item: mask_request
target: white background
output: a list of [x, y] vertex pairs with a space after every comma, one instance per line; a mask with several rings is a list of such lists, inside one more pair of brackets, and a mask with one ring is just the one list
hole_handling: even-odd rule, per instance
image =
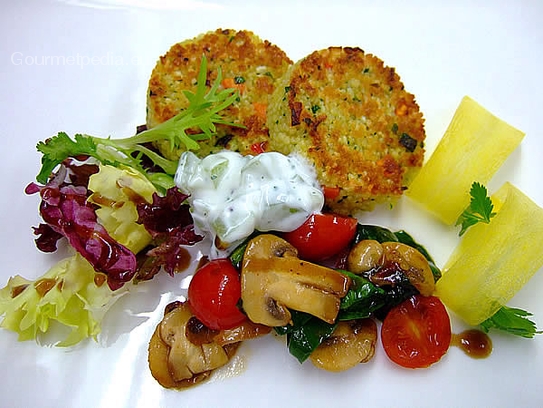
[[[1, 85], [0, 164], [1, 286], [15, 273], [34, 279], [61, 257], [42, 254], [35, 249], [31, 227], [38, 224], [37, 197], [24, 195], [23, 189], [38, 173], [40, 156], [35, 151], [36, 143], [62, 130], [70, 134], [82, 132], [100, 136], [128, 136], [144, 121], [147, 82], [155, 61], [175, 43], [215, 28], [248, 29], [284, 49], [293, 60], [330, 45], [358, 46], [396, 68], [408, 91], [414, 93], [426, 119], [428, 151], [436, 146], [463, 95], [468, 95], [514, 126], [526, 132], [526, 138], [488, 185], [492, 192], [508, 179], [539, 204], [543, 205], [541, 182], [543, 151], [543, 81], [542, 77], [543, 7], [538, 1], [443, 2], [431, 1], [379, 1], [191, 1], [66, 1], [4, 2], [0, 18], [0, 73]], [[184, 279], [164, 276], [119, 303], [104, 324], [104, 334], [99, 343], [89, 342], [69, 350], [39, 346], [32, 342], [18, 343], [12, 332], [0, 331], [0, 406], [11, 407], [310, 407], [347, 406], [424, 407], [475, 407], [542, 406], [543, 335], [532, 341], [493, 334], [494, 352], [487, 360], [473, 360], [454, 347], [440, 363], [427, 370], [407, 370], [394, 366], [379, 349], [373, 361], [343, 374], [326, 373], [292, 359], [281, 342], [271, 337], [244, 344], [230, 371], [223, 371], [219, 379], [183, 392], [163, 390], [150, 375], [146, 361], [147, 342], [165, 304], [183, 292]], [[364, 221], [408, 230], [429, 249], [441, 266], [457, 243], [456, 230], [441, 225], [403, 200], [395, 210], [367, 214]], [[532, 311], [539, 326], [543, 328], [542, 271], [509, 304]], [[457, 333], [465, 327], [453, 317], [453, 328]]]

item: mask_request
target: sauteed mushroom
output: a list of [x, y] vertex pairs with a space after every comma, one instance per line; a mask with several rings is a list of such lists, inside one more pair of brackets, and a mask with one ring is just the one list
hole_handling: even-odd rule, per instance
[[377, 339], [377, 327], [375, 321], [369, 318], [365, 319], [339, 322], [332, 335], [317, 347], [309, 357], [312, 362], [316, 367], [329, 371], [337, 372], [347, 370], [354, 367], [358, 364], [368, 362], [374, 356]]
[[362, 240], [355, 245], [351, 250], [348, 257], [347, 264], [348, 269], [354, 273], [361, 274], [369, 274], [370, 280], [376, 284], [390, 284], [390, 274], [399, 269], [408, 279], [413, 286], [424, 296], [429, 296], [434, 292], [435, 286], [434, 277], [427, 260], [418, 250], [408, 245], [398, 242], [386, 242], [382, 243], [372, 240]]
[[381, 265], [383, 261], [384, 251], [382, 246], [377, 240], [363, 240], [354, 245], [349, 254], [347, 260], [348, 270], [354, 273], [360, 274], [371, 270]]
[[297, 250], [286, 241], [279, 237], [269, 234], [262, 234], [250, 241], [245, 252], [242, 265], [241, 278], [242, 292], [241, 297], [244, 311], [252, 321], [268, 326], [282, 326], [288, 324], [291, 319], [290, 309], [309, 313], [329, 323], [333, 323], [339, 310], [340, 300], [346, 293], [350, 284], [350, 279], [344, 275], [334, 270], [301, 260], [297, 256]]
[[223, 346], [267, 335], [272, 331], [271, 327], [254, 323], [249, 320], [247, 320], [235, 328], [220, 331], [214, 338], [213, 341], [219, 345]]
[[196, 345], [213, 342], [221, 346], [240, 342], [246, 340], [252, 339], [266, 335], [271, 332], [271, 327], [266, 326], [254, 323], [247, 319], [239, 325], [233, 328], [220, 331], [211, 329], [202, 324], [196, 317], [192, 317], [188, 322], [185, 333], [189, 341]]
[[397, 242], [386, 242], [382, 244], [385, 255], [385, 264], [394, 263], [398, 264], [409, 280], [412, 285], [424, 296], [431, 296], [435, 289], [435, 282], [434, 277], [427, 260], [417, 249], [405, 244]]
[[167, 388], [185, 388], [205, 380], [213, 370], [226, 364], [234, 354], [240, 343], [234, 343], [223, 346], [213, 342], [196, 345], [189, 341], [185, 333], [187, 324], [193, 316], [187, 303], [181, 303], [173, 307], [167, 307], [165, 316], [152, 335], [149, 345], [149, 354], [148, 359], [151, 372], [155, 379], [163, 386]]

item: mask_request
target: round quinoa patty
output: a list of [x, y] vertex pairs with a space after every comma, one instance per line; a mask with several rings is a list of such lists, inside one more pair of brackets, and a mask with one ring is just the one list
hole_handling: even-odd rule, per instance
[[[159, 59], [152, 73], [149, 83], [147, 105], [147, 127], [151, 128], [169, 119], [188, 106], [188, 101], [183, 92], [184, 90], [195, 91], [202, 55], [206, 55], [208, 62], [208, 83], [211, 84], [216, 79], [219, 67], [222, 71], [222, 88], [237, 88], [240, 93], [240, 98], [222, 113], [223, 118], [229, 122], [242, 124], [244, 128], [221, 125], [217, 125], [217, 135], [210, 140], [201, 142], [201, 149], [195, 153], [202, 156], [227, 148], [245, 154], [254, 153], [268, 142], [268, 129], [266, 123], [266, 111], [270, 95], [275, 89], [276, 80], [284, 74], [292, 62], [282, 50], [268, 41], [262, 40], [250, 31], [238, 31], [230, 29], [219, 29], [173, 45], [167, 53]], [[172, 159], [179, 158], [180, 152], [171, 152], [167, 142], [158, 147], [164, 155]]]
[[292, 65], [278, 84], [268, 107], [268, 125], [270, 132], [269, 149], [287, 154], [296, 153], [307, 158], [315, 167], [319, 181], [325, 187], [326, 203], [331, 210], [343, 214], [353, 215], [359, 210], [371, 210], [376, 203], [391, 202], [398, 198], [407, 187], [415, 172], [422, 165], [424, 156], [424, 121], [413, 95], [404, 90], [404, 86], [393, 68], [386, 67], [382, 61], [358, 48], [342, 47], [331, 47], [314, 52]]

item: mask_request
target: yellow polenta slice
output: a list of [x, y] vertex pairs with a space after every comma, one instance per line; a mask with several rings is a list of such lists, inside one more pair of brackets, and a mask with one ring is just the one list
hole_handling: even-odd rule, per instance
[[505, 183], [492, 197], [496, 214], [488, 224], [480, 223], [469, 228], [443, 268], [443, 275], [436, 285], [436, 293], [449, 308], [471, 325], [477, 325], [491, 316], [503, 305], [507, 303], [516, 293], [543, 265], [543, 245], [541, 238], [543, 231], [543, 209], [510, 183]]
[[422, 205], [448, 225], [453, 224], [470, 202], [469, 188], [475, 180], [484, 185], [488, 182], [505, 160], [514, 150], [524, 137], [524, 133], [508, 124], [488, 111], [472, 99], [465, 96], [458, 107], [443, 137], [429, 159], [405, 193], [411, 198]]

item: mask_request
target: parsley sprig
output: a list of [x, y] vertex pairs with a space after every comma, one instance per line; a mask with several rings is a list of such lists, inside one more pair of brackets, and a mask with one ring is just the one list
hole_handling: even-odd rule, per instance
[[458, 235], [462, 236], [468, 228], [480, 222], [489, 223], [492, 217], [496, 214], [493, 210], [493, 204], [490, 198], [487, 194], [487, 190], [485, 186], [477, 182], [474, 182], [471, 187], [470, 192], [471, 199], [470, 204], [459, 217], [456, 222], [456, 226], [461, 225], [461, 229]]
[[511, 334], [527, 338], [532, 338], [537, 334], [542, 334], [543, 331], [538, 331], [535, 323], [528, 318], [528, 317], [533, 315], [531, 313], [521, 309], [504, 306], [502, 306], [494, 315], [480, 324], [481, 329], [485, 332], [487, 332], [491, 329], [496, 329], [504, 331]]
[[[90, 156], [105, 164], [132, 167], [148, 177], [158, 189], [167, 189], [173, 185], [173, 176], [177, 168], [177, 161], [168, 159], [149, 147], [149, 143], [167, 140], [172, 150], [186, 149], [199, 150], [198, 140], [210, 139], [216, 131], [216, 124], [237, 125], [224, 120], [220, 113], [238, 98], [237, 90], [230, 88], [219, 90], [222, 77], [220, 68], [216, 79], [207, 90], [207, 59], [203, 55], [201, 63], [195, 92], [183, 91], [189, 102], [189, 106], [173, 117], [155, 127], [126, 138], [118, 139], [96, 137], [84, 134], [76, 134], [73, 139], [63, 132], [59, 132], [57, 135], [37, 144], [37, 150], [42, 153], [42, 167], [36, 178], [38, 182], [45, 184], [53, 170], [68, 157]], [[144, 164], [145, 156], [163, 171], [149, 172]]]

